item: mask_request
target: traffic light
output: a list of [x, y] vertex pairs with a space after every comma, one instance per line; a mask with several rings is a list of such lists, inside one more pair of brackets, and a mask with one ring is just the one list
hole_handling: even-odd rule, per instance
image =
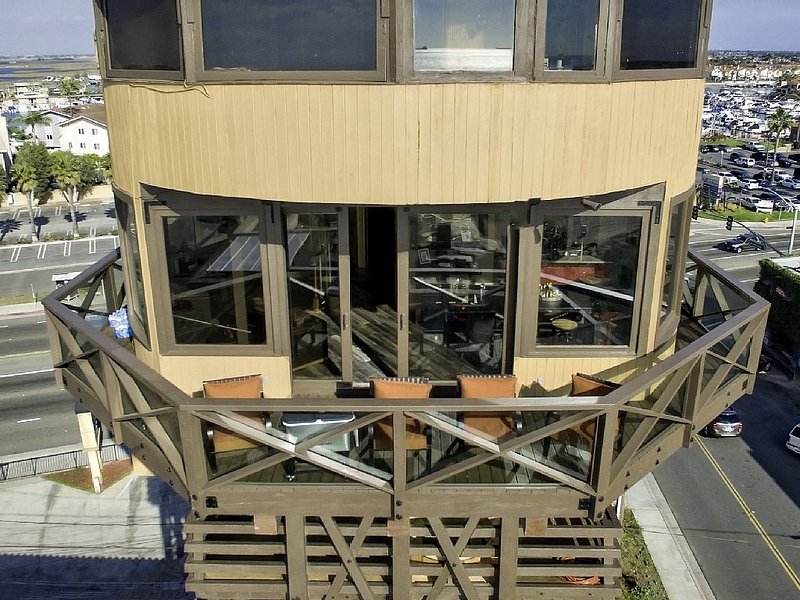
[[691, 218], [694, 220], [698, 220], [699, 212], [699, 208], [696, 204], [692, 206]]
[[733, 220], [733, 216], [731, 216], [729, 215], [726, 220], [726, 229], [730, 231], [732, 230]]

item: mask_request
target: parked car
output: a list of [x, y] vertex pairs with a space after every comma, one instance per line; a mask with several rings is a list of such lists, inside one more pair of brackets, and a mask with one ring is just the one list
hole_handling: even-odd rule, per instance
[[758, 189], [760, 186], [760, 182], [752, 177], [742, 178], [737, 179], [735, 186], [739, 188], [739, 189], [752, 190]]
[[783, 187], [791, 189], [800, 189], [800, 179], [789, 178], [791, 179], [786, 179], [781, 181], [780, 184]]
[[733, 408], [727, 407], [703, 429], [703, 433], [707, 436], [712, 437], [733, 437], [741, 435], [743, 428], [743, 423], [736, 412]]
[[788, 438], [786, 445], [787, 449], [797, 454], [800, 454], [800, 423], [796, 424], [789, 433]]
[[794, 162], [787, 157], [778, 157], [776, 161], [777, 165], [783, 167], [790, 167], [794, 166]]
[[771, 213], [773, 210], [775, 200], [780, 200], [780, 198], [773, 198], [769, 199], [765, 198], [760, 198], [756, 196], [743, 196], [738, 199], [740, 206], [754, 211], [757, 213]]
[[756, 162], [755, 160], [749, 157], [740, 156], [735, 158], [733, 162], [738, 165], [744, 167], [751, 167], [755, 166]]
[[763, 144], [755, 142], [746, 142], [742, 147], [746, 150], [750, 150], [756, 152], [765, 152], [766, 148]]
[[766, 245], [764, 239], [757, 234], [746, 233], [739, 235], [735, 238], [723, 242], [722, 249], [740, 254], [745, 248], [751, 248], [757, 250], [766, 250]]

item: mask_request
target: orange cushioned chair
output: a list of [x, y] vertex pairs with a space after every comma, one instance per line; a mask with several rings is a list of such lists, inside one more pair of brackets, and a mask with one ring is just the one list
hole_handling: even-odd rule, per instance
[[[372, 396], [376, 399], [428, 398], [433, 386], [424, 378], [399, 378], [381, 378], [372, 380]], [[414, 418], [406, 417], [406, 450], [429, 449], [429, 434], [428, 427]], [[374, 449], [383, 450], [392, 449], [393, 433], [392, 418], [387, 418], [376, 423], [373, 438]]]
[[[457, 379], [461, 398], [513, 398], [516, 394], [517, 377], [513, 375], [460, 375]], [[491, 438], [499, 439], [509, 434], [518, 432], [521, 428], [521, 423], [517, 414], [509, 412], [503, 413], [474, 411], [462, 413], [462, 422], [466, 425], [485, 434]]]
[[[204, 381], [203, 386], [204, 396], [208, 398], [225, 399], [262, 398], [262, 379], [260, 374]], [[210, 425], [208, 432], [212, 452], [223, 452], [246, 449], [257, 447], [257, 443], [225, 428], [214, 425]], [[264, 429], [263, 412], [238, 412], [239, 419], [248, 423], [260, 430]]]

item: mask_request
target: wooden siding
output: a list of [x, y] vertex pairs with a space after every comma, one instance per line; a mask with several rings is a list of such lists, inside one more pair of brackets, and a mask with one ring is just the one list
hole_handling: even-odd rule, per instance
[[116, 183], [135, 197], [139, 182], [199, 193], [292, 201], [381, 204], [386, 205], [491, 202], [540, 197], [546, 199], [596, 194], [666, 181], [668, 198], [693, 186], [704, 81], [688, 80], [599, 84], [519, 83], [479, 83], [406, 85], [212, 85], [185, 87], [181, 85], [108, 83], [105, 91]]

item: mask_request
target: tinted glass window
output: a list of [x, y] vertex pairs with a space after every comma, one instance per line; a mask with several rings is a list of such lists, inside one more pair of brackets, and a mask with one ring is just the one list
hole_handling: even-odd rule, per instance
[[792, 436], [800, 438], [800, 426], [796, 426], [792, 431], [791, 434]]
[[545, 51], [545, 70], [593, 70], [595, 66], [599, 12], [599, 0], [557, 0], [548, 2], [547, 11]]
[[134, 281], [128, 283], [129, 308], [145, 328], [145, 335], [147, 335], [147, 316], [144, 297], [142, 262], [138, 242], [138, 235], [132, 207], [127, 204], [120, 196], [115, 194], [115, 207], [121, 233], [123, 258], [129, 265]]
[[165, 255], [168, 274], [176, 344], [265, 344], [265, 313], [261, 269], [259, 228], [257, 216], [180, 216], [164, 218]]
[[285, 71], [341, 70], [348, 71], [375, 70], [377, 61], [377, 17], [375, 0], [234, 0], [223, 2], [216, 0], [202, 0], [202, 13], [204, 64], [206, 70]]
[[513, 67], [515, 0], [414, 0], [414, 68], [419, 71], [511, 71]]
[[123, 0], [107, 0], [106, 5], [107, 31], [111, 69], [180, 71], [180, 40], [176, 4], [176, 0], [138, 0], [134, 2]]
[[692, 68], [696, 66], [699, 33], [701, 0], [624, 0], [620, 69]]
[[665, 270], [664, 285], [662, 291], [662, 311], [660, 317], [662, 321], [676, 310], [674, 292], [676, 286], [682, 285], [682, 274], [674, 271], [679, 258], [677, 252], [685, 250], [676, 247], [680, 233], [688, 213], [689, 202], [683, 202], [673, 207], [671, 214], [670, 229], [667, 250], [665, 258]]
[[553, 216], [546, 217], [543, 227], [542, 254], [539, 290], [537, 344], [554, 345], [629, 345], [631, 340], [642, 224], [642, 218], [623, 216]]

